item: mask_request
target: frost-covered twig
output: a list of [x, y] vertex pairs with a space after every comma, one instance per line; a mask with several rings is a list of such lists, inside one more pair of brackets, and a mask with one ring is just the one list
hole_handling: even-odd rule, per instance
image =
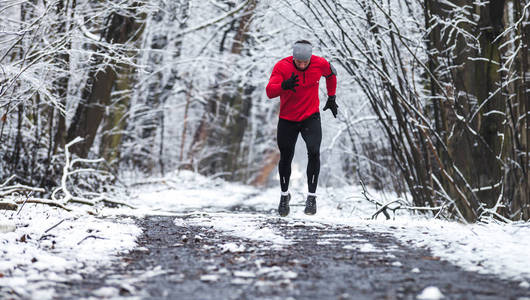
[[369, 197], [368, 194], [366, 187], [362, 179], [360, 179], [360, 183], [362, 187], [363, 191], [362, 194], [365, 198], [367, 200], [372, 203], [376, 205], [376, 209], [378, 206], [382, 206], [382, 208], [377, 211], [372, 217], [373, 220], [379, 213], [383, 212], [383, 213], [387, 219], [387, 220], [390, 219], [390, 216], [386, 210], [387, 207], [381, 203]]
[[22, 203], [22, 205], [18, 211], [17, 214], [18, 216], [22, 210], [30, 197], [32, 193], [33, 192], [31, 192], [27, 194], [25, 199]]
[[12, 194], [16, 192], [28, 191], [33, 192], [45, 192], [45, 190], [41, 188], [38, 188], [25, 185], [18, 184], [12, 186], [0, 187], [0, 197], [4, 197]]
[[57, 202], [52, 200], [40, 198], [29, 198], [26, 200], [19, 200], [15, 201], [16, 204], [31, 203], [41, 204], [45, 204], [47, 205], [61, 208], [67, 211], [73, 211], [69, 208], [68, 208], [60, 203]]
[[130, 184], [129, 187], [133, 187], [138, 186], [156, 184], [165, 184], [170, 186], [175, 185], [178, 183], [174, 180], [169, 178], [150, 178], [152, 179], [148, 179], [136, 182]]
[[[72, 175], [80, 173], [100, 173], [101, 171], [92, 168], [74, 169], [75, 164], [80, 163], [98, 163], [104, 160], [102, 159], [83, 159], [81, 158], [71, 159], [71, 154], [69, 150], [71, 146], [82, 141], [82, 137], [77, 137], [73, 140], [65, 145], [65, 164], [63, 168], [63, 173], [61, 179], [61, 186], [54, 190], [52, 194], [52, 200], [58, 201], [64, 205], [68, 203], [78, 203], [92, 206], [101, 201], [127, 206], [134, 208], [126, 203], [114, 200], [104, 194], [94, 193], [95, 197], [90, 199], [85, 197], [74, 195], [69, 189], [67, 184], [68, 178]], [[64, 194], [63, 199], [57, 199], [57, 193], [61, 190]]]
[[84, 238], [76, 244], [79, 245], [84, 241], [90, 238], [99, 239], [106, 239], [104, 238], [93, 235], [90, 235]]
[[0, 189], [7, 185], [9, 182], [15, 178], [16, 178], [16, 175], [14, 175], [10, 176], [6, 181], [3, 182], [5, 183], [0, 184]]
[[[363, 190], [362, 194], [366, 200], [376, 205], [376, 208], [381, 205], [381, 208], [378, 208], [376, 212], [372, 215], [371, 219], [376, 219], [380, 213], [384, 214], [387, 220], [390, 220], [390, 215], [387, 210], [391, 210], [395, 218], [395, 213], [398, 209], [402, 209], [414, 211], [441, 211], [444, 206], [436, 207], [427, 207], [409, 206], [403, 199], [399, 199], [393, 200], [387, 203], [383, 203], [369, 197], [366, 187], [363, 181], [361, 179], [360, 182]], [[398, 206], [390, 207], [394, 204]]]
[[63, 219], [59, 222], [46, 230], [44, 233], [47, 233], [55, 228], [61, 224], [66, 220], [66, 219], [67, 218]]

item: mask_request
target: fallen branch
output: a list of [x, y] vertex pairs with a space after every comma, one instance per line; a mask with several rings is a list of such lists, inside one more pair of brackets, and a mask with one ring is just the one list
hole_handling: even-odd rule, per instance
[[[373, 199], [368, 196], [369, 195], [363, 181], [361, 179], [360, 182], [363, 189], [362, 194], [366, 200], [376, 205], [377, 211], [372, 215], [371, 219], [376, 219], [380, 213], [384, 214], [387, 220], [390, 220], [390, 215], [387, 210], [391, 210], [395, 218], [395, 213], [398, 209], [402, 209], [414, 211], [441, 211], [444, 207], [444, 205], [437, 207], [420, 207], [410, 206], [402, 199], [394, 200], [384, 204], [378, 201]], [[391, 207], [389, 206], [396, 203], [397, 207]], [[381, 208], [377, 207], [381, 206]]]
[[51, 200], [40, 198], [30, 198], [26, 200], [19, 200], [14, 202], [18, 204], [28, 203], [43, 204], [51, 206], [58, 207], [70, 212], [73, 209], [68, 208], [60, 203]]
[[[372, 215], [371, 219], [376, 219], [378, 215], [382, 212], [385, 216], [388, 221], [390, 218], [390, 216], [386, 209], [388, 209], [392, 211], [395, 217], [395, 211], [401, 208], [401, 200], [395, 200], [385, 204], [378, 210]], [[390, 208], [389, 205], [393, 204], [395, 203], [399, 204], [399, 205], [393, 208]]]
[[47, 233], [55, 228], [64, 222], [66, 219], [62, 219], [61, 221], [56, 224], [45, 231], [44, 233]]
[[0, 202], [0, 210], [11, 210], [15, 211], [19, 208], [18, 207], [16, 204], [7, 202]]
[[153, 178], [151, 179], [147, 179], [145, 180], [132, 183], [127, 186], [128, 188], [146, 185], [159, 184], [163, 184], [168, 185], [171, 187], [172, 187], [178, 183], [174, 180], [169, 178]]
[[132, 209], [137, 209], [137, 207], [131, 205], [124, 202], [115, 200], [107, 199], [102, 199], [103, 202], [110, 203], [112, 204], [124, 206], [128, 207]]
[[[61, 185], [54, 190], [51, 196], [52, 200], [59, 202], [65, 205], [69, 203], [78, 203], [93, 206], [100, 202], [113, 203], [113, 204], [126, 206], [134, 209], [136, 208], [123, 202], [111, 199], [105, 193], [80, 193], [83, 195], [75, 195], [76, 193], [68, 189], [67, 183], [69, 176], [80, 173], [92, 172], [101, 174], [106, 172], [91, 168], [74, 169], [74, 165], [78, 163], [96, 163], [103, 162], [103, 159], [88, 159], [76, 158], [72, 159], [69, 149], [71, 146], [84, 140], [80, 137], [77, 137], [65, 145], [65, 164], [63, 168], [63, 173], [61, 179]], [[60, 199], [57, 198], [57, 193], [61, 192], [65, 195]]]
[[10, 195], [16, 192], [26, 191], [35, 192], [40, 192], [44, 193], [45, 191], [44, 189], [23, 185], [18, 184], [12, 186], [0, 187], [0, 197]]
[[76, 244], [79, 245], [84, 241], [90, 238], [99, 239], [107, 239], [105, 238], [99, 237], [94, 235], [90, 235], [84, 238]]
[[0, 188], [2, 188], [7, 185], [10, 181], [17, 177], [16, 175], [13, 175], [9, 177], [4, 183], [0, 184]]
[[[363, 191], [362, 194], [366, 200], [376, 205], [376, 210], [378, 206], [382, 206], [382, 208], [377, 211], [377, 212], [370, 218], [375, 219], [379, 213], [383, 212], [387, 220], [390, 219], [390, 216], [386, 210], [387, 209], [387, 205], [384, 205], [377, 201], [369, 197], [368, 194], [366, 187], [362, 179], [360, 179], [360, 183], [362, 187]], [[395, 214], [395, 209], [394, 212]]]
[[17, 213], [17, 215], [19, 215], [21, 211], [24, 207], [32, 193], [33, 192], [29, 192], [26, 196], [26, 198], [23, 202], [21, 207], [20, 208]]

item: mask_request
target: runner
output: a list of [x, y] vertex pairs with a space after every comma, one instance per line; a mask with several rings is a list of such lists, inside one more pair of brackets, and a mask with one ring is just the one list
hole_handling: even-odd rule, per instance
[[281, 190], [281, 196], [278, 211], [281, 217], [289, 215], [289, 203], [291, 196], [288, 190], [291, 171], [291, 163], [294, 155], [295, 145], [300, 132], [305, 142], [308, 153], [307, 177], [308, 185], [308, 194], [306, 202], [305, 213], [313, 216], [316, 212], [316, 191], [320, 166], [320, 160], [319, 153], [322, 135], [319, 108], [318, 88], [320, 78], [324, 76], [326, 80], [328, 99], [323, 111], [330, 109], [336, 119], [338, 107], [335, 94], [337, 82], [335, 69], [326, 59], [312, 54], [312, 44], [306, 40], [296, 41], [293, 47], [293, 55], [282, 59], [274, 66], [266, 91], [269, 98], [280, 97], [280, 110], [277, 131], [277, 140], [280, 153], [279, 170]]

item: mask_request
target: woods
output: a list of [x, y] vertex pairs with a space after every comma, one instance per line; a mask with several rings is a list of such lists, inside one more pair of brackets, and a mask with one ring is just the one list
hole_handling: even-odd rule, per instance
[[[377, 189], [397, 192], [414, 206], [433, 208], [433, 216], [471, 222], [490, 217], [504, 221], [530, 219], [529, 133], [530, 89], [528, 44], [530, 4], [529, 0], [493, 0], [480, 2], [469, 0], [411, 0], [299, 1], [275, 0], [199, 1], [181, 0], [129, 1], [87, 0], [24, 1], [4, 0], [0, 5], [0, 184], [8, 181], [42, 189], [35, 192], [40, 198], [50, 198], [53, 190], [60, 186], [66, 160], [65, 146], [80, 136], [83, 142], [71, 144], [72, 154], [81, 159], [79, 168], [96, 168], [102, 172], [72, 174], [69, 183], [99, 193], [125, 172], [155, 176], [179, 169], [192, 170], [208, 176], [262, 186], [275, 179], [278, 156], [275, 133], [279, 102], [267, 99], [264, 90], [275, 60], [292, 54], [291, 43], [302, 38], [312, 40], [316, 54], [330, 60], [338, 69], [339, 120], [323, 119], [322, 185], [338, 186], [362, 181]], [[325, 88], [321, 87], [321, 103], [325, 97]]]

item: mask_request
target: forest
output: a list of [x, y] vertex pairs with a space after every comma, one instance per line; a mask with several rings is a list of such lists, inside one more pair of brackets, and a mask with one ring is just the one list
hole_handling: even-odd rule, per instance
[[[312, 42], [314, 53], [329, 60], [337, 69], [339, 114], [335, 120], [329, 112], [322, 112], [321, 187], [363, 183], [372, 188], [397, 192], [396, 203], [403, 203], [433, 217], [471, 222], [490, 217], [501, 221], [530, 220], [529, 136], [530, 132], [530, 77], [529, 72], [530, 0], [225, 0], [194, 1], [188, 0], [0, 0], [0, 198], [24, 190], [22, 200], [64, 206], [72, 202], [91, 204], [106, 200], [127, 174], [140, 174], [147, 178], [176, 170], [191, 170], [206, 176], [257, 186], [276, 185], [279, 156], [276, 141], [279, 99], [268, 99], [264, 90], [275, 62], [292, 54], [292, 44], [302, 38]], [[327, 95], [324, 82], [320, 87], [321, 108]]]

